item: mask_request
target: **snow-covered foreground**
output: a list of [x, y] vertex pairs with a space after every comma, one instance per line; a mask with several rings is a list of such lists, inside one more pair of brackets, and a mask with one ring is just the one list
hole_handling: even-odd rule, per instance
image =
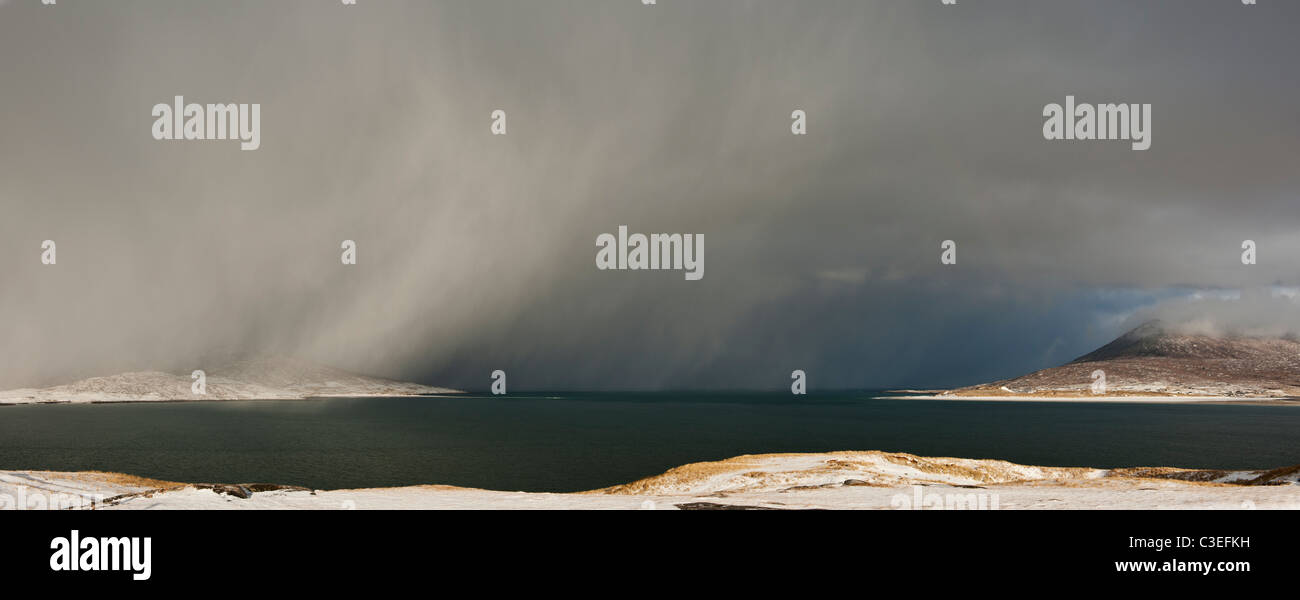
[[202, 394], [195, 393], [193, 374], [178, 374], [154, 371], [134, 372], [85, 379], [68, 384], [44, 388], [30, 388], [0, 391], [0, 404], [179, 401], [300, 399], [318, 397], [385, 397], [460, 393], [456, 390], [364, 376], [297, 360], [279, 357], [256, 360], [242, 360], [223, 365], [204, 373], [205, 386]]
[[1108, 403], [1165, 404], [1204, 403], [1259, 404], [1290, 405], [1300, 404], [1296, 399], [1289, 397], [1255, 397], [1219, 395], [1215, 396], [1177, 395], [1089, 395], [1085, 393], [1078, 395], [1034, 395], [1020, 394], [992, 395], [944, 394], [888, 396], [883, 398], [894, 400], [933, 400], [956, 401], [1017, 402], [1063, 402]]
[[0, 471], [0, 508], [193, 509], [728, 509], [745, 508], [810, 509], [1300, 509], [1300, 466], [1268, 471], [1223, 471], [1162, 468], [1104, 469], [1035, 467], [992, 460], [925, 458], [906, 454], [873, 452], [840, 452], [836, 453], [756, 455], [682, 466], [655, 477], [599, 490], [571, 494], [507, 492], [430, 485], [397, 488], [320, 491], [267, 485], [180, 484], [107, 473]]

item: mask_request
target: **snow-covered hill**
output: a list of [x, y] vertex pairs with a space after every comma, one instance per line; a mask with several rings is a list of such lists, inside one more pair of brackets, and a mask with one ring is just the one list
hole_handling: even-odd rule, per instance
[[192, 392], [193, 381], [189, 373], [179, 374], [154, 371], [134, 372], [85, 379], [67, 384], [44, 388], [31, 388], [0, 391], [0, 404], [137, 401], [180, 401], [250, 399], [300, 399], [314, 397], [403, 396], [429, 394], [458, 393], [457, 390], [363, 376], [298, 360], [283, 358], [236, 361], [206, 373], [206, 393], [201, 395]]
[[748, 455], [721, 461], [689, 464], [640, 481], [582, 493], [538, 493], [482, 490], [439, 485], [325, 491], [267, 484], [202, 484], [161, 481], [120, 474], [91, 472], [0, 471], [0, 510], [9, 508], [182, 509], [658, 509], [708, 510], [729, 509], [1013, 509], [1300, 509], [1300, 465], [1263, 472], [1168, 468], [1095, 469], [1027, 466], [1003, 461], [929, 457], [883, 452], [836, 452], [832, 453]]
[[1292, 398], [1300, 396], [1300, 341], [1293, 338], [1269, 338], [1238, 336], [1212, 336], [1181, 333], [1157, 321], [1143, 324], [1106, 345], [1067, 364], [1004, 380], [962, 388], [945, 393], [943, 397], [1036, 397], [1043, 398], [1090, 397], [1097, 370], [1105, 374], [1105, 390], [1101, 395], [1115, 397], [1202, 397], [1227, 399], [1238, 398]]

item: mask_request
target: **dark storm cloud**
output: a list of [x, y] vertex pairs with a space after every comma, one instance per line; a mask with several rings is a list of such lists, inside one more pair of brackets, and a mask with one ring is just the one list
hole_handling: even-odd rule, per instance
[[[816, 387], [955, 384], [1016, 373], [1073, 358], [1172, 301], [1177, 315], [1212, 319], [1220, 301], [1194, 305], [1195, 292], [1296, 286], [1297, 99], [1297, 5], [1219, 1], [1085, 2], [712, 2], [506, 1], [444, 2], [64, 2], [10, 2], [0, 9], [0, 247], [3, 386], [29, 385], [125, 369], [187, 369], [230, 353], [294, 353], [358, 371], [483, 388], [492, 369], [506, 369], [515, 388], [782, 387], [794, 368], [806, 369]], [[1042, 107], [1071, 93], [1084, 102], [1152, 103], [1152, 147], [1143, 153], [1114, 142], [1048, 142], [1042, 139]], [[261, 149], [242, 153], [234, 142], [160, 142], [150, 138], [150, 108], [179, 94], [192, 102], [261, 103]], [[705, 234], [706, 276], [690, 283], [675, 272], [596, 271], [594, 238], [621, 225], [637, 231]], [[1274, 294], [1249, 312], [1256, 321], [1295, 324], [1293, 296]], [[337, 260], [344, 238], [358, 241], [359, 265], [344, 268]], [[45, 238], [58, 242], [59, 265], [42, 267], [38, 253]], [[1239, 259], [1243, 239], [1259, 242], [1259, 264], [1244, 268]], [[939, 265], [940, 241], [958, 241], [958, 266]], [[508, 136], [488, 134], [493, 109], [508, 111]], [[790, 112], [808, 111], [809, 135], [790, 135]]]

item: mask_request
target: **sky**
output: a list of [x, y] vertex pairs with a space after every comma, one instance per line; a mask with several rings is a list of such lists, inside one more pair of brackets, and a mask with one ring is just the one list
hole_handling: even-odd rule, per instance
[[[1299, 3], [1262, 0], [1254, 7], [1227, 0], [876, 1], [638, 0], [277, 1], [7, 0], [0, 13], [0, 388], [48, 385], [129, 370], [190, 371], [243, 355], [291, 355], [362, 373], [472, 389], [487, 388], [492, 370], [506, 370], [512, 389], [786, 389], [795, 368], [807, 372], [809, 389], [953, 386], [992, 380], [1068, 362], [1152, 317], [1209, 331], [1299, 332], [1300, 259]], [[1151, 148], [1134, 152], [1127, 142], [1045, 140], [1043, 110], [1069, 95], [1079, 102], [1152, 104]], [[260, 148], [241, 152], [238, 142], [155, 140], [152, 108], [179, 95], [188, 102], [260, 104]], [[706, 275], [690, 282], [678, 271], [597, 270], [595, 239], [624, 225], [630, 232], [703, 234]], [[357, 242], [357, 265], [340, 262], [342, 240]], [[957, 242], [957, 264], [940, 264], [943, 240]], [[57, 242], [57, 264], [41, 264], [43, 240]], [[806, 112], [807, 135], [792, 135], [792, 111]], [[1242, 241], [1257, 243], [1257, 264], [1242, 265]], [[506, 112], [507, 134], [492, 135], [494, 110]]]

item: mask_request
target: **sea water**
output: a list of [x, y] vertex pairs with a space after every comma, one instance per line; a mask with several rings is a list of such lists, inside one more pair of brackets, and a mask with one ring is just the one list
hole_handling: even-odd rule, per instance
[[796, 395], [771, 393], [562, 393], [486, 396], [70, 405], [0, 406], [0, 469], [103, 470], [183, 482], [294, 484], [320, 489], [436, 484], [523, 491], [578, 491], [633, 481], [687, 463], [757, 453], [880, 450], [935, 456], [1002, 459], [1032, 465], [1110, 467], [1143, 465], [1261, 470], [1300, 463], [1300, 406], [1241, 405], [945, 401], [890, 399], [869, 391]]

